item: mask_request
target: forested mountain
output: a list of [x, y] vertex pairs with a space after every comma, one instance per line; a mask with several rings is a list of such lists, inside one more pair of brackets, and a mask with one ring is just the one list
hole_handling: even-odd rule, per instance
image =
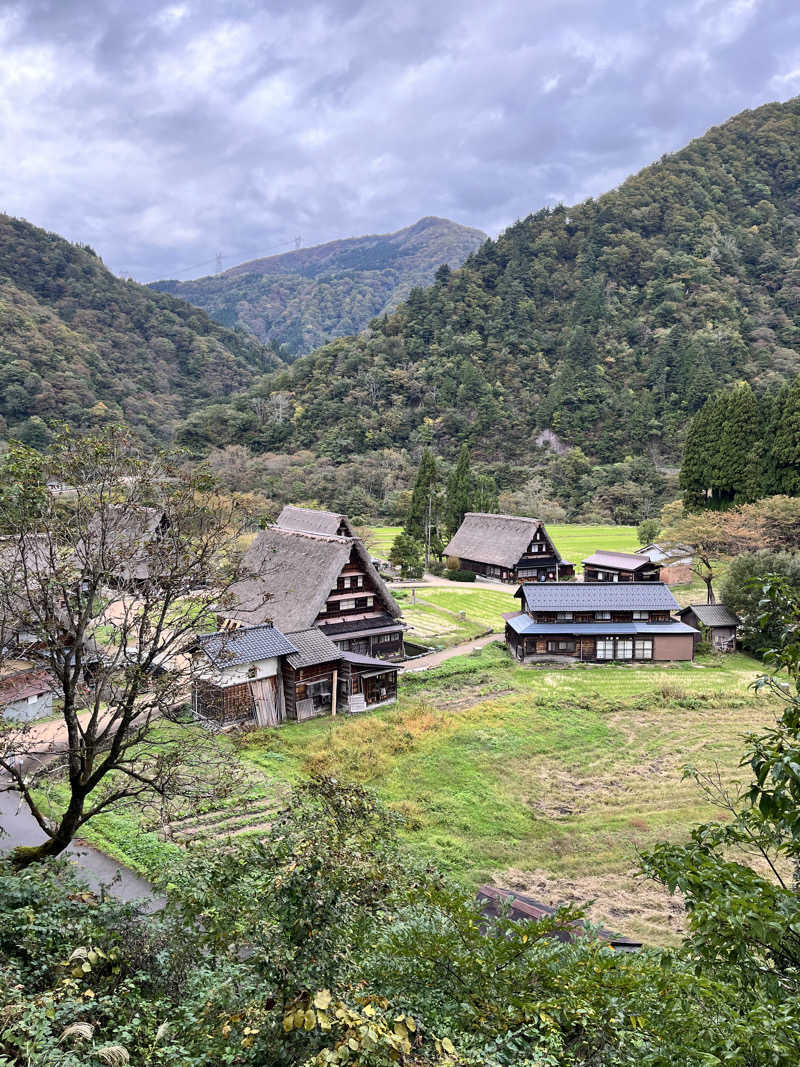
[[36, 446], [47, 440], [47, 420], [65, 420], [75, 427], [97, 426], [110, 419], [127, 421], [145, 442], [168, 441], [176, 422], [203, 400], [223, 397], [248, 385], [257, 375], [274, 366], [274, 357], [251, 336], [221, 327], [201, 311], [180, 300], [114, 276], [90, 248], [78, 246], [19, 219], [0, 214], [0, 438], [14, 435]]
[[443, 263], [456, 268], [487, 239], [485, 233], [439, 218], [426, 216], [415, 224], [394, 233], [345, 239], [247, 262], [217, 275], [190, 281], [157, 281], [151, 287], [180, 297], [201, 308], [225, 326], [241, 326], [266, 343], [272, 343], [287, 361], [335, 338], [360, 332], [374, 317], [395, 309], [415, 287], [431, 285], [436, 271]]
[[800, 99], [745, 112], [627, 180], [620, 188], [574, 207], [541, 210], [480, 247], [457, 272], [441, 269], [429, 290], [415, 289], [397, 312], [374, 322], [366, 335], [335, 341], [263, 381], [229, 405], [196, 412], [178, 437], [196, 449], [235, 440], [259, 451], [311, 448], [340, 461], [383, 448], [414, 448], [431, 440], [439, 453], [451, 456], [463, 441], [489, 466], [506, 459], [535, 464], [534, 440], [540, 428], [552, 428], [564, 441], [605, 462], [643, 452], [668, 465], [678, 461], [688, 419], [718, 387], [746, 378], [757, 392], [776, 391], [800, 369]]

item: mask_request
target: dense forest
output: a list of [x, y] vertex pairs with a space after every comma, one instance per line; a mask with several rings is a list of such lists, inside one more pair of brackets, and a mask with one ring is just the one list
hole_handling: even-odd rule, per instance
[[478, 462], [536, 464], [534, 441], [544, 427], [604, 464], [642, 453], [664, 468], [678, 464], [688, 418], [720, 387], [745, 378], [759, 395], [776, 391], [800, 370], [800, 99], [745, 112], [634, 176], [614, 191], [571, 208], [542, 209], [481, 246], [458, 272], [442, 266], [429, 290], [416, 289], [395, 313], [374, 321], [366, 334], [334, 342], [261, 381], [229, 403], [193, 413], [178, 438], [198, 452], [234, 441], [260, 453], [309, 449], [341, 463], [383, 449], [418, 451], [426, 443], [450, 458], [465, 441]]
[[800, 375], [790, 385], [784, 385], [777, 394], [757, 397], [746, 382], [710, 397], [689, 425], [680, 475], [680, 484], [686, 503], [693, 507], [724, 507], [778, 494], [800, 496]]
[[90, 248], [78, 246], [19, 219], [0, 214], [0, 438], [14, 436], [38, 448], [48, 439], [47, 423], [58, 419], [78, 428], [96, 427], [107, 421], [126, 421], [148, 444], [169, 442], [175, 423], [203, 399], [221, 397], [246, 385], [274, 364], [274, 357], [251, 336], [223, 328], [202, 312], [177, 299], [114, 276]]
[[335, 338], [358, 333], [376, 316], [394, 310], [414, 287], [432, 284], [436, 270], [443, 264], [459, 268], [470, 253], [486, 241], [486, 234], [441, 218], [427, 217], [395, 233], [345, 239], [248, 262], [215, 275], [191, 281], [161, 281], [152, 283], [153, 288], [176, 295], [201, 308], [224, 326], [241, 326], [275, 349], [285, 361], [309, 352]]

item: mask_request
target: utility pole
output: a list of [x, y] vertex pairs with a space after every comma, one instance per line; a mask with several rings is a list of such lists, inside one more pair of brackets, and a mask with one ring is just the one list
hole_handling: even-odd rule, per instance
[[302, 244], [302, 235], [297, 235], [295, 238], [295, 250], [299, 250]]
[[216, 255], [216, 273], [218, 274], [223, 271], [223, 260], [224, 258], [222, 253], [219, 250]]

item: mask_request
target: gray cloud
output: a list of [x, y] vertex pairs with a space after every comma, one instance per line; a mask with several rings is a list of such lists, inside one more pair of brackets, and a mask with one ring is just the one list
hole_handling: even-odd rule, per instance
[[296, 233], [309, 245], [342, 236], [400, 228], [424, 214], [440, 214], [494, 233], [542, 205], [600, 194], [634, 171], [745, 108], [800, 93], [800, 14], [791, 0], [518, 0], [409, 0], [402, 6], [386, 0], [172, 0], [0, 0], [0, 208], [76, 240], [91, 243], [113, 270], [144, 280], [208, 273], [220, 249], [228, 265], [291, 246]]

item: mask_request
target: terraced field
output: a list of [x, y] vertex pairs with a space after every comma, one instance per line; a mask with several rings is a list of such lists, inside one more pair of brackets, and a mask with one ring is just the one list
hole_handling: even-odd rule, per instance
[[275, 791], [269, 796], [251, 796], [238, 799], [234, 802], [203, 813], [174, 819], [163, 828], [162, 835], [164, 839], [182, 845], [215, 842], [221, 843], [232, 838], [263, 835], [267, 833], [275, 817], [285, 805], [288, 795], [288, 790], [285, 785], [276, 783]]
[[504, 628], [503, 613], [519, 609], [519, 601], [514, 598], [512, 590], [491, 589], [480, 585], [468, 588], [454, 588], [432, 587], [418, 590], [417, 601], [458, 613], [463, 612], [468, 620], [480, 626], [481, 630], [492, 629], [501, 633]]

